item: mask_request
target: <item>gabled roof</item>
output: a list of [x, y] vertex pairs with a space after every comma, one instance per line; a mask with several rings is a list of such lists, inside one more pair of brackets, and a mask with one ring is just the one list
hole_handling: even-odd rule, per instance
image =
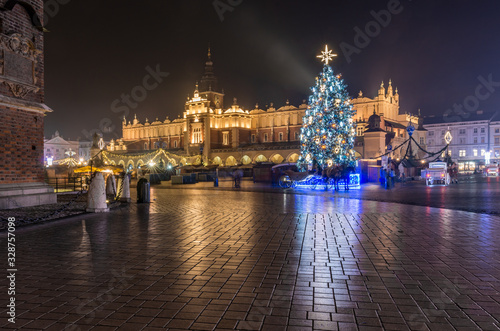
[[265, 113], [265, 111], [261, 109], [257, 108], [256, 108], [252, 110], [251, 109], [250, 114], [256, 114]]
[[61, 137], [59, 136], [57, 136], [53, 138], [44, 142], [44, 144], [49, 144], [66, 145], [71, 145], [71, 143], [65, 140]]
[[294, 110], [298, 109], [298, 108], [292, 105], [288, 104], [284, 106], [279, 108], [278, 111], [285, 111]]

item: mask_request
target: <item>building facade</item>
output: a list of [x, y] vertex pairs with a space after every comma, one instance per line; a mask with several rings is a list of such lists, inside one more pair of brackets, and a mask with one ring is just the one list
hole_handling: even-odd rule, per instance
[[[229, 166], [269, 161], [275, 163], [296, 162], [300, 152], [300, 134], [304, 115], [308, 106], [305, 100], [298, 106], [291, 105], [287, 100], [285, 105], [277, 108], [272, 104], [266, 109], [261, 109], [258, 104], [251, 110], [244, 110], [234, 98], [230, 108], [224, 108], [224, 94], [218, 87], [218, 83], [213, 70], [213, 63], [209, 52], [204, 74], [199, 85], [197, 82], [192, 98], [188, 98], [182, 115], [172, 121], [168, 118], [151, 122], [147, 119], [141, 123], [135, 115], [132, 121], [124, 119], [122, 124], [123, 136], [117, 141], [112, 141], [107, 147], [112, 162], [135, 167], [147, 160], [127, 158], [128, 154], [148, 153], [161, 148], [173, 154], [178, 155], [187, 163], [197, 157], [196, 162]], [[355, 118], [358, 128], [355, 148], [359, 159], [366, 158], [374, 158], [386, 152], [388, 144], [399, 144], [407, 139], [408, 135], [405, 129], [409, 122], [416, 124], [420, 121], [416, 115], [400, 114], [398, 92], [393, 89], [390, 81], [387, 91], [381, 86], [376, 97], [372, 99], [365, 97], [361, 93], [353, 102], [353, 106], [357, 113]], [[379, 131], [367, 133], [369, 117], [376, 113], [380, 118]], [[418, 139], [425, 139], [425, 135], [417, 131]]]
[[52, 110], [44, 104], [44, 30], [42, 24], [44, 2], [41, 0], [9, 1], [3, 0], [0, 4], [0, 73], [0, 148], [0, 209], [23, 207], [56, 202], [56, 196], [48, 185], [44, 184], [43, 147], [44, 116]]
[[[479, 170], [487, 163], [487, 159], [491, 162], [498, 162], [500, 155], [500, 120], [497, 113], [487, 113], [482, 111], [478, 111], [459, 121], [451, 122], [445, 117], [426, 117], [424, 126], [427, 130], [428, 151], [434, 153], [443, 149], [446, 145], [444, 137], [446, 132], [450, 132], [453, 138], [448, 148], [448, 154], [454, 162], [458, 163], [459, 171], [463, 173], [470, 173]], [[441, 156], [445, 157], [445, 151]]]
[[79, 141], [69, 141], [64, 139], [60, 136], [57, 130], [52, 138], [44, 141], [44, 158], [45, 162], [49, 164], [53, 162], [57, 163], [57, 161], [62, 160], [71, 156], [78, 160], [79, 146]]
[[[64, 160], [70, 157], [75, 159], [78, 162], [84, 164], [91, 158], [91, 151], [93, 143], [92, 141], [68, 140], [64, 139], [57, 130], [54, 135], [49, 139], [44, 139], [44, 156], [45, 164], [58, 164], [58, 161]], [[110, 146], [109, 140], [106, 144]]]
[[[360, 91], [357, 98], [353, 99], [353, 107], [356, 111], [355, 119], [357, 124], [357, 128], [356, 149], [361, 159], [373, 159], [392, 150], [394, 151], [388, 155], [393, 158], [398, 159], [404, 157], [409, 143], [404, 143], [409, 139], [407, 127], [412, 124], [416, 129], [412, 135], [421, 147], [426, 148], [426, 138], [425, 129], [421, 126], [422, 122], [419, 116], [413, 115], [406, 113], [401, 113], [399, 104], [400, 98], [397, 88], [393, 90], [392, 82], [390, 80], [386, 91], [383, 81], [375, 98], [369, 98], [364, 96], [362, 91]], [[412, 144], [412, 156], [417, 157], [423, 156], [423, 154], [413, 142]]]

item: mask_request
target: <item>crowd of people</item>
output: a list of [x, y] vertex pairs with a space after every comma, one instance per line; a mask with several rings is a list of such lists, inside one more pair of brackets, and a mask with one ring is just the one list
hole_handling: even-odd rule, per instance
[[386, 165], [381, 167], [380, 170], [380, 179], [379, 179], [382, 186], [383, 186], [387, 189], [394, 187], [395, 183], [398, 178], [402, 180], [403, 183], [404, 181], [404, 167], [402, 163], [401, 162], [397, 168], [396, 168], [395, 164], [391, 163], [393, 162], [388, 162]]

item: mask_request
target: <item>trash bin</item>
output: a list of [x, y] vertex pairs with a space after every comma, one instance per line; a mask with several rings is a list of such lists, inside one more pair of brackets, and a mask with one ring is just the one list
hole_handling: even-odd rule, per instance
[[218, 177], [215, 177], [214, 180], [214, 187], [218, 187]]
[[137, 185], [137, 203], [149, 203], [150, 201], [150, 183], [145, 178], [141, 178], [138, 182]]

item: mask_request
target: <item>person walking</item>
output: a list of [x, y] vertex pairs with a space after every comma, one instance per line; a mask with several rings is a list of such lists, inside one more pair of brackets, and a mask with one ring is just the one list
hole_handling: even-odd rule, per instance
[[458, 167], [456, 163], [454, 162], [452, 165], [452, 176], [451, 180], [457, 184], [458, 184]]
[[396, 183], [396, 171], [394, 169], [394, 164], [390, 163], [389, 164], [389, 188], [392, 188]]
[[389, 164], [386, 165], [386, 171], [385, 169], [386, 178], [386, 182], [385, 187], [386, 189], [390, 189], [392, 185], [391, 166], [390, 162]]
[[403, 164], [403, 162], [400, 162], [398, 167], [400, 182], [401, 180], [402, 185], [404, 185], [405, 179], [405, 168]]
[[382, 187], [386, 188], [386, 173], [385, 166], [381, 166], [380, 169], [379, 180]]
[[453, 176], [453, 164], [450, 164], [447, 169], [447, 172], [450, 178], [451, 185], [452, 184], [454, 183]]

